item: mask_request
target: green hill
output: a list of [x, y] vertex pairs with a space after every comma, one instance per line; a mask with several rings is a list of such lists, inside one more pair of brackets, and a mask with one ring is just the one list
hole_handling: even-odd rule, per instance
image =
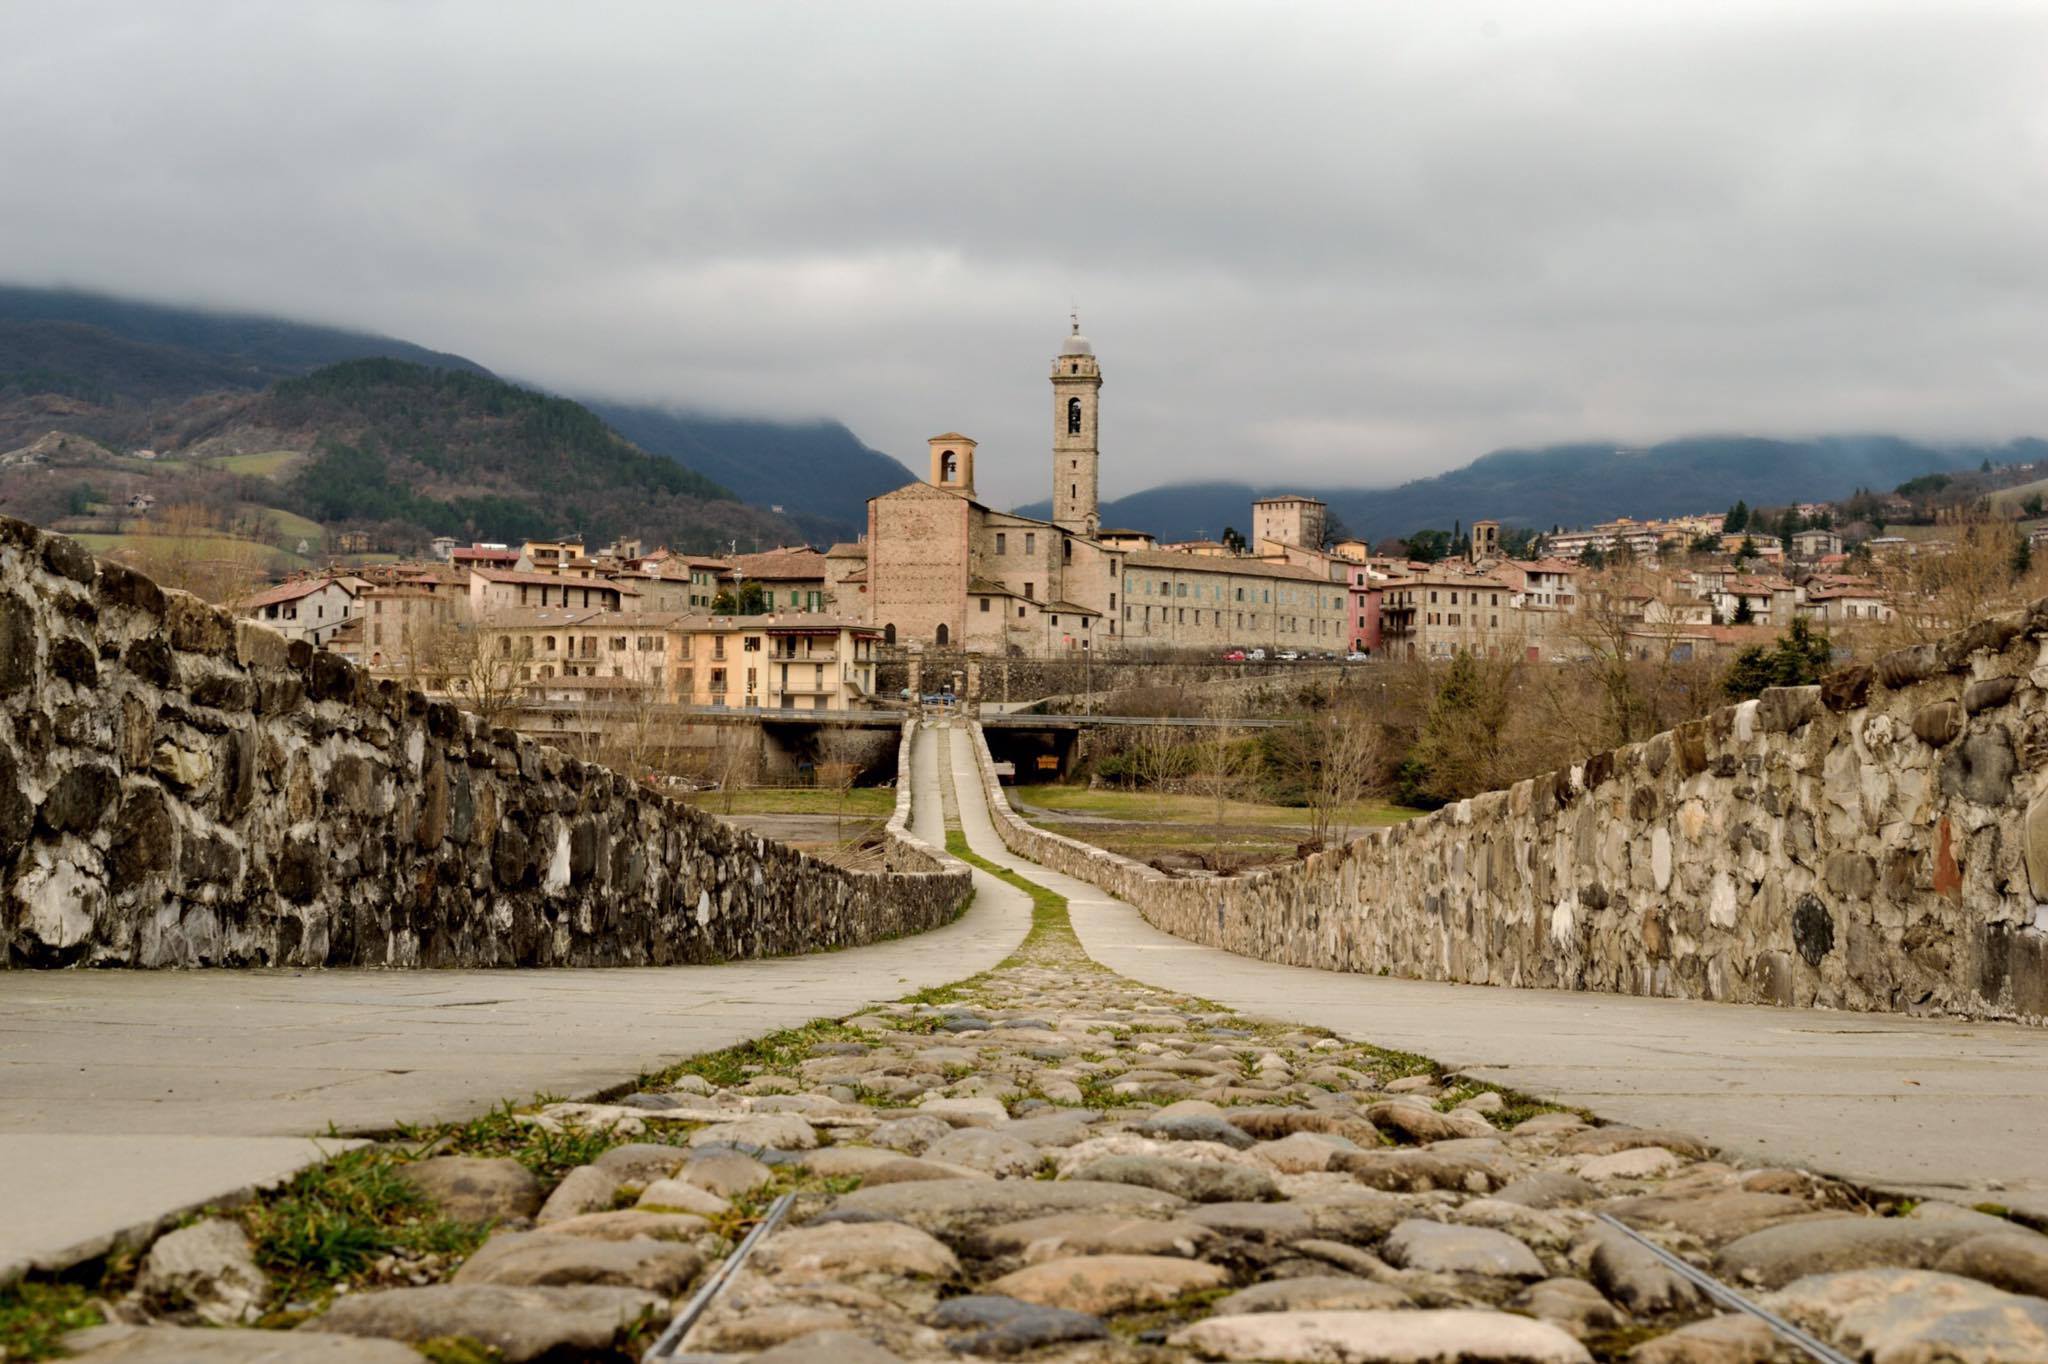
[[700, 552], [735, 537], [749, 543], [792, 538], [794, 529], [772, 515], [736, 502], [729, 491], [701, 475], [634, 446], [577, 403], [514, 386], [491, 376], [380, 359], [347, 361], [278, 384], [240, 413], [236, 423], [268, 430], [315, 433], [311, 459], [284, 482], [287, 505], [323, 523], [390, 523], [434, 533], [503, 540], [577, 532], [598, 542], [623, 534]]

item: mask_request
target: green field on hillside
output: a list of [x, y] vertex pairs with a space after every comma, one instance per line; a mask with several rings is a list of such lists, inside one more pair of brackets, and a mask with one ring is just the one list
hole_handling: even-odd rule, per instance
[[173, 536], [121, 533], [80, 532], [69, 536], [98, 556], [106, 556], [125, 551], [146, 552], [152, 542], [161, 548], [167, 542], [200, 558], [237, 559], [248, 556], [268, 574], [275, 575], [312, 566], [309, 559], [261, 543], [223, 534], [206, 534]]
[[206, 465], [234, 474], [280, 479], [304, 462], [307, 457], [301, 452], [289, 450], [222, 456], [205, 460]]
[[252, 512], [272, 525], [287, 542], [294, 543], [301, 538], [307, 540], [314, 551], [318, 551], [324, 546], [327, 532], [319, 523], [303, 516], [278, 508], [265, 506], [251, 508]]

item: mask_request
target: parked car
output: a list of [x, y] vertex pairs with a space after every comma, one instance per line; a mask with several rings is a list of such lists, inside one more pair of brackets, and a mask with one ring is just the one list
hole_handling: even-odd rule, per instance
[[1266, 651], [1261, 648], [1254, 648], [1246, 654], [1247, 661], [1266, 661], [1267, 657]]
[[1369, 661], [1371, 656], [1367, 652], [1353, 650], [1345, 656], [1345, 661], [1355, 663]]
[[1276, 657], [1281, 661], [1299, 661], [1300, 655], [1297, 651], [1289, 649], [1281, 651]]
[[1247, 657], [1245, 651], [1237, 648], [1226, 652], [1223, 656], [1223, 660], [1227, 662], [1245, 662]]

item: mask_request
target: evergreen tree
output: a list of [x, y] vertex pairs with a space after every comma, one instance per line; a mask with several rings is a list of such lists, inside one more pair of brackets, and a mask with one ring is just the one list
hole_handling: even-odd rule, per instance
[[1750, 513], [1745, 501], [1739, 499], [1729, 510], [1724, 518], [1723, 534], [1733, 534], [1743, 531], [1749, 527]]
[[1832, 668], [1833, 648], [1827, 636], [1814, 632], [1807, 620], [1798, 617], [1771, 647], [1750, 646], [1736, 656], [1722, 680], [1723, 690], [1734, 700], [1753, 698], [1769, 687], [1803, 686], [1815, 684]]

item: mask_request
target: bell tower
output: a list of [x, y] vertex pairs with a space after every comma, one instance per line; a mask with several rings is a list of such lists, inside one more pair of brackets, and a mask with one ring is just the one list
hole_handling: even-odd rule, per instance
[[1079, 332], [1077, 315], [1052, 367], [1054, 436], [1053, 445], [1053, 521], [1068, 532], [1092, 538], [1099, 533], [1098, 464], [1098, 420], [1101, 371], [1089, 340]]

